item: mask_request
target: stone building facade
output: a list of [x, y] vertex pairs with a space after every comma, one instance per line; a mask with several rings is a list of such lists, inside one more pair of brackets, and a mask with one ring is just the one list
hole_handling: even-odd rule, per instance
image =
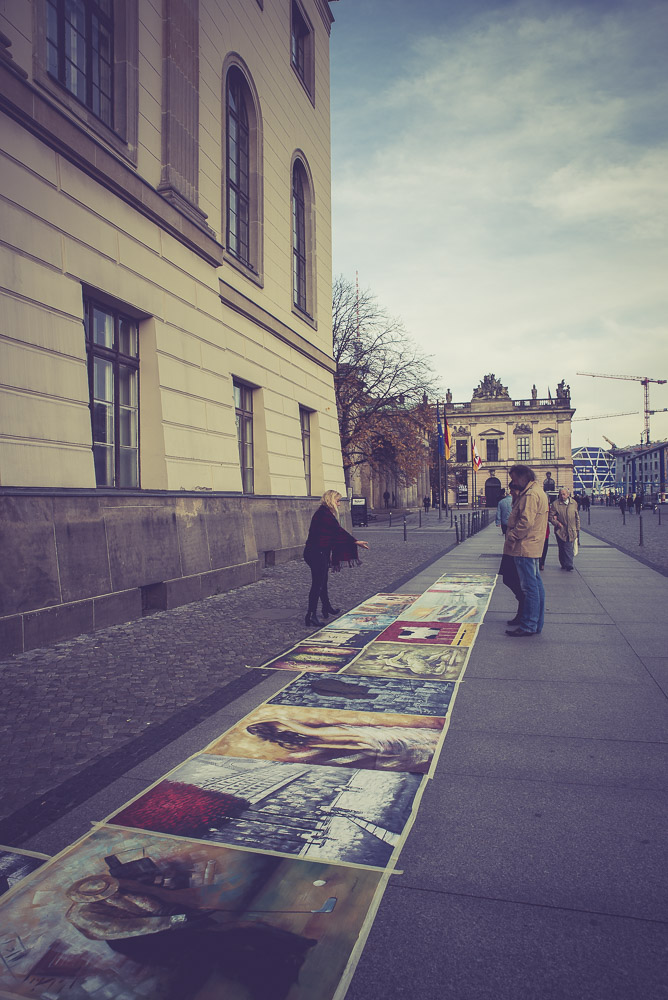
[[[495, 506], [502, 489], [506, 489], [510, 480], [509, 469], [515, 464], [525, 464], [532, 467], [541, 486], [549, 474], [557, 486], [573, 487], [573, 467], [571, 443], [571, 422], [575, 409], [571, 407], [570, 388], [561, 382], [547, 399], [538, 397], [535, 385], [528, 399], [512, 400], [507, 389], [494, 375], [484, 377], [474, 391], [470, 402], [454, 403], [450, 392], [446, 396], [445, 409], [451, 436], [451, 460], [449, 464], [449, 503], [463, 502], [471, 505], [475, 496], [477, 505]], [[471, 438], [475, 443], [482, 465], [474, 472], [471, 451]]]
[[0, 650], [9, 653], [183, 603], [253, 580], [262, 566], [299, 554], [317, 498], [328, 487], [345, 492], [332, 376], [329, 41], [333, 18], [327, 0], [164, 0], [156, 4], [121, 0], [16, 0], [0, 10], [0, 80], [2, 279], [0, 322]]

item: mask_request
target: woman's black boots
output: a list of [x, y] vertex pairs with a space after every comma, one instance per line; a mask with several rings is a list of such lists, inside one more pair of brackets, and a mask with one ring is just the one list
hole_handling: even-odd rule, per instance
[[337, 609], [328, 604], [322, 608], [322, 615], [324, 619], [331, 616], [335, 616], [339, 614], [341, 609]]
[[310, 626], [314, 626], [319, 627], [323, 624], [317, 617], [317, 612], [309, 610], [305, 617], [305, 625]]

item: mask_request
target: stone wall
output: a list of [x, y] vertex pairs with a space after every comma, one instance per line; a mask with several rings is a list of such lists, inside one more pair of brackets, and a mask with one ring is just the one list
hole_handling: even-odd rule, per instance
[[[140, 617], [149, 612], [193, 602], [255, 581], [265, 567], [301, 556], [311, 517], [318, 503], [316, 498], [267, 497], [148, 492], [134, 494], [91, 491], [4, 491], [0, 497], [0, 657]], [[348, 510], [341, 513], [344, 524], [349, 522]]]

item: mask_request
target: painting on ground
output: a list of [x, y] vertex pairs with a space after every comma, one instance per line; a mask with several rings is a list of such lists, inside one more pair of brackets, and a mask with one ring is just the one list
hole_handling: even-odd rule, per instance
[[380, 642], [397, 642], [459, 646], [472, 646], [477, 633], [477, 625], [432, 621], [415, 622], [399, 620], [395, 622], [382, 632], [379, 637]]
[[466, 663], [470, 648], [399, 643], [373, 642], [361, 654], [357, 659], [346, 668], [346, 673], [357, 674], [367, 674], [397, 677], [418, 677], [434, 680], [456, 681], [460, 676]]
[[221, 996], [228, 1000], [330, 1000], [343, 973], [382, 874], [377, 871], [299, 860], [103, 827], [42, 868], [0, 904], [0, 992], [13, 997], [122, 1000], [203, 1000]]
[[257, 709], [207, 748], [206, 753], [358, 768], [427, 773], [437, 747], [445, 719], [392, 713], [379, 714], [364, 712], [339, 711], [267, 704]]
[[323, 672], [336, 672], [340, 670], [358, 655], [360, 648], [342, 647], [337, 645], [329, 646], [322, 644], [301, 643], [288, 651], [262, 665], [262, 669], [279, 669], [297, 671], [309, 670]]
[[496, 574], [473, 574], [469, 575], [463, 574], [445, 574], [430, 585], [429, 590], [446, 589], [450, 589], [456, 587], [475, 588], [477, 590], [485, 589], [491, 592], [494, 588], [496, 581]]
[[40, 855], [30, 852], [25, 852], [9, 847], [0, 847], [0, 896], [6, 892], [24, 878], [43, 865], [48, 858], [44, 855]]
[[319, 632], [309, 636], [309, 644], [321, 644], [357, 648], [361, 648], [381, 634], [382, 629], [364, 630], [365, 631], [341, 629], [327, 627]]
[[406, 611], [397, 616], [399, 620], [443, 622], [448, 622], [464, 624], [479, 623], [483, 620], [490, 598], [491, 592], [480, 593], [476, 591], [454, 590], [446, 592], [432, 592], [428, 591]]
[[354, 613], [373, 614], [398, 614], [409, 606], [422, 595], [417, 594], [411, 595], [398, 593], [396, 594], [378, 594], [353, 609]]
[[388, 863], [412, 811], [413, 801], [423, 779], [418, 775], [310, 765], [201, 754], [187, 762], [168, 777], [113, 817], [112, 823], [157, 832], [323, 860], [384, 867]]
[[446, 716], [454, 689], [454, 683], [408, 678], [385, 677], [370, 675], [339, 674], [335, 677], [307, 672], [290, 683], [270, 700], [270, 704], [296, 705], [315, 708], [319, 707], [340, 710], [375, 712], [393, 712], [401, 714], [441, 717]]
[[359, 612], [355, 610], [347, 613], [339, 618], [334, 620], [326, 628], [334, 630], [368, 631], [373, 630], [379, 631], [383, 629], [393, 622], [398, 616], [398, 612], [367, 614], [363, 612]]

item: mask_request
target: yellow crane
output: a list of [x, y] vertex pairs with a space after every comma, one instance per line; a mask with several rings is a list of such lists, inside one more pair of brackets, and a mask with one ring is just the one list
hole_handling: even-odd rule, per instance
[[635, 376], [623, 376], [595, 373], [580, 373], [579, 371], [578, 375], [593, 377], [600, 377], [617, 379], [622, 380], [631, 380], [638, 381], [643, 385], [644, 391], [644, 413], [645, 443], [649, 445], [650, 437], [650, 422], [649, 383], [666, 384], [667, 380], [663, 379], [655, 379], [647, 377]]

